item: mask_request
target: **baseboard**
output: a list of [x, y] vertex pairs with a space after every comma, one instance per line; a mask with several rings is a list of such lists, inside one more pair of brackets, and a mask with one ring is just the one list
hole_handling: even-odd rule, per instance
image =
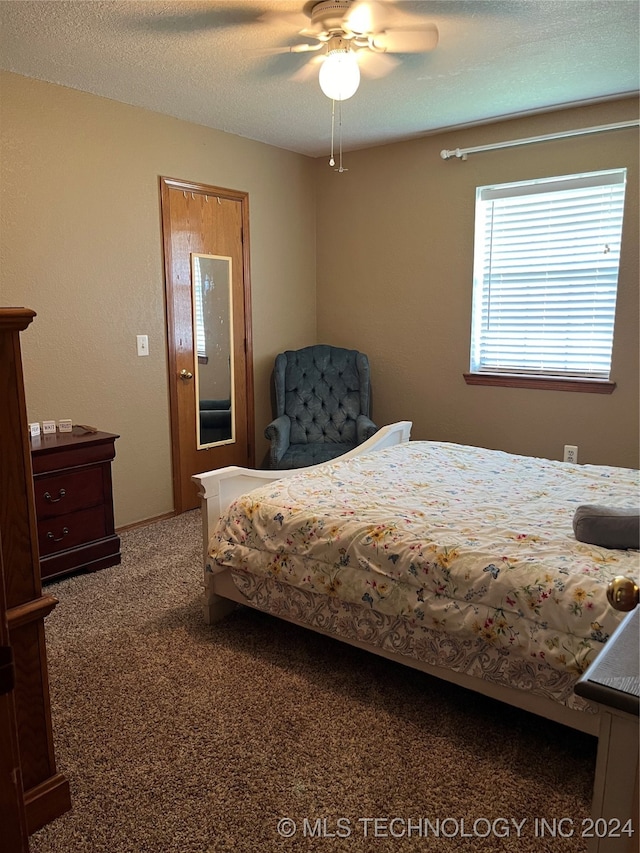
[[177, 514], [174, 509], [172, 511], [156, 516], [140, 520], [126, 525], [120, 526], [116, 528], [116, 533], [120, 533], [126, 531], [147, 526], [151, 524], [171, 518], [176, 516]]
[[28, 833], [33, 833], [67, 811], [72, 807], [69, 782], [64, 775], [57, 773], [36, 786], [24, 792], [24, 796]]

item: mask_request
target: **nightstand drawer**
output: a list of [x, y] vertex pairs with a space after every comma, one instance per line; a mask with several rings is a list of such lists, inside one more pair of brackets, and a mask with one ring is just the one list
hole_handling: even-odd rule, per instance
[[100, 505], [104, 500], [104, 484], [102, 466], [101, 467], [83, 468], [50, 476], [36, 477], [34, 481], [34, 486], [36, 509], [38, 519], [53, 517]]
[[103, 505], [38, 521], [38, 538], [41, 557], [60, 551], [72, 548], [85, 543], [102, 538], [106, 536], [105, 511]]

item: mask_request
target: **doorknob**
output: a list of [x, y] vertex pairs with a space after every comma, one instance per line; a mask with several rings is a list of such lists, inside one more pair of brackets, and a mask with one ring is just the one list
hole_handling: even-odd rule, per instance
[[618, 576], [609, 583], [607, 590], [607, 597], [612, 607], [617, 610], [622, 611], [631, 611], [638, 605], [639, 595], [639, 589], [635, 582], [631, 579], [626, 577]]
[[193, 378], [193, 373], [190, 372], [185, 369], [182, 369], [179, 375], [181, 379], [185, 380], [189, 380]]

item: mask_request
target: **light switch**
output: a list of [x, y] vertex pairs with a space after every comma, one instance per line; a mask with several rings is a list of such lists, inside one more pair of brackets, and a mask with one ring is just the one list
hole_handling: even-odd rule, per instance
[[146, 335], [137, 335], [137, 352], [138, 356], [149, 356], [148, 336]]

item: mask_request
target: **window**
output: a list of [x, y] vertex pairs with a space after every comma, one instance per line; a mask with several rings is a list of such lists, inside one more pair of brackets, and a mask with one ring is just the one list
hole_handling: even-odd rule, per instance
[[476, 216], [470, 373], [464, 377], [483, 385], [482, 377], [495, 379], [491, 384], [530, 384], [502, 381], [498, 377], [514, 376], [543, 379], [537, 387], [552, 387], [555, 379], [573, 380], [576, 386], [588, 380], [594, 385], [609, 384], [626, 178], [625, 169], [482, 187], [476, 190]]

